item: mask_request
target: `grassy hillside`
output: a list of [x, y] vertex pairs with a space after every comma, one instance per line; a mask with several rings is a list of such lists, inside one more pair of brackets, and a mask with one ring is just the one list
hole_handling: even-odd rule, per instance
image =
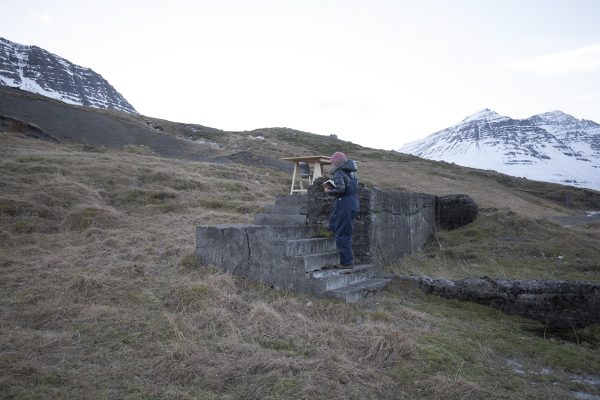
[[[350, 305], [288, 292], [278, 292], [198, 264], [193, 255], [195, 225], [250, 221], [254, 212], [288, 189], [288, 174], [281, 171], [231, 163], [219, 164], [163, 158], [129, 147], [110, 149], [82, 144], [53, 144], [0, 132], [0, 372], [0, 398], [255, 399], [421, 399], [571, 399], [576, 391], [600, 395], [600, 386], [590, 384], [600, 370], [599, 325], [573, 332], [547, 332], [542, 325], [482, 306], [439, 299], [397, 282], [380, 295], [363, 304]], [[571, 189], [573, 206], [563, 207], [565, 187], [519, 180], [491, 173], [361, 147], [333, 139], [282, 128], [237, 133], [197, 132], [215, 152], [246, 150], [275, 157], [311, 153], [327, 153], [339, 148], [360, 161], [361, 179], [376, 186], [440, 193], [470, 193], [484, 209], [478, 222], [453, 232], [439, 232], [424, 251], [390, 267], [391, 271], [427, 273], [446, 277], [489, 276], [600, 280], [600, 227], [594, 224], [566, 230], [542, 217], [557, 215], [572, 215], [597, 204], [596, 193]], [[168, 120], [160, 126], [169, 134], [186, 134], [169, 129]]]

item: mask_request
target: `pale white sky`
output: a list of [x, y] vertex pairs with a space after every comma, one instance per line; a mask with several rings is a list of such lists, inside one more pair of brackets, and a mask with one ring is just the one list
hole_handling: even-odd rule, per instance
[[373, 147], [392, 149], [459, 122], [468, 115], [486, 107], [517, 119], [556, 109], [600, 123], [600, 1], [504, 0], [334, 1], [318, 0], [113, 1], [70, 1], [0, 0], [0, 36], [21, 44], [36, 45], [102, 74], [141, 114], [182, 122], [191, 122], [227, 130], [247, 130], [264, 127], [282, 126], [323, 134], [336, 134], [342, 139]]

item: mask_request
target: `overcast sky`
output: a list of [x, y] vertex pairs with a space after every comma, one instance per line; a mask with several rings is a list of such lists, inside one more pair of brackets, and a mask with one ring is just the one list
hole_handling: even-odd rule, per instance
[[556, 109], [600, 123], [600, 1], [467, 0], [361, 1], [296, 0], [134, 1], [54, 1], [0, 0], [0, 36], [21, 44], [36, 45], [101, 74], [142, 114], [182, 122], [190, 122], [228, 130], [248, 130], [264, 127], [282, 126], [323, 134], [336, 134], [342, 139], [373, 147], [392, 149], [459, 122], [465, 117], [486, 107], [517, 119]]

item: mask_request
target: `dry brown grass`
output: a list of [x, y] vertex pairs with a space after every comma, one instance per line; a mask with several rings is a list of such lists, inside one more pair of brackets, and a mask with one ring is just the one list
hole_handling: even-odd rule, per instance
[[[481, 341], [455, 351], [441, 346], [431, 350], [429, 340], [438, 338], [447, 323], [457, 323], [452, 317], [435, 312], [437, 305], [402, 291], [391, 291], [372, 303], [351, 305], [284, 292], [278, 292], [198, 264], [194, 254], [196, 225], [251, 221], [252, 214], [287, 189], [287, 174], [239, 165], [220, 165], [164, 159], [148, 155], [51, 144], [0, 134], [0, 316], [0, 397], [16, 399], [36, 398], [223, 399], [322, 399], [507, 398], [515, 392], [495, 384], [476, 372], [483, 364], [486, 371], [498, 366], [490, 360], [458, 373], [444, 369], [458, 358], [470, 359], [483, 346]], [[402, 169], [383, 175], [385, 161], [364, 164], [366, 178], [401, 187], [408, 173]], [[453, 355], [446, 365], [436, 352]], [[500, 345], [485, 354], [504, 355]], [[520, 389], [523, 393], [538, 394], [538, 389]], [[512, 331], [519, 323], [506, 322]], [[515, 201], [527, 201], [516, 195]], [[594, 367], [593, 357], [587, 363]]]
[[195, 225], [203, 223], [247, 222], [260, 207], [285, 190], [285, 175], [271, 171], [232, 165], [217, 165], [169, 160], [125, 152], [87, 152], [73, 146], [51, 145], [9, 136], [0, 136], [2, 150], [0, 212], [3, 240], [0, 249], [2, 300], [0, 393], [9, 398], [43, 397], [80, 398], [85, 397], [174, 398], [205, 397], [260, 398], [318, 397], [326, 398], [392, 397], [393, 380], [381, 373], [409, 360], [416, 346], [411, 333], [419, 329], [414, 326], [397, 327], [379, 322], [354, 321], [355, 309], [348, 305], [273, 292], [262, 287], [198, 265], [193, 255]]

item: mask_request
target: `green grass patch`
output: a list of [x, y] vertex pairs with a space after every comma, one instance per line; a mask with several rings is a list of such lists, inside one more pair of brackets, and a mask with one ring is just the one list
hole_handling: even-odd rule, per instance
[[298, 383], [295, 379], [287, 378], [279, 378], [275, 383], [270, 386], [269, 390], [270, 398], [275, 399], [301, 399], [303, 398], [299, 389]]
[[401, 274], [415, 273], [455, 279], [485, 276], [513, 279], [539, 279], [544, 278], [594, 280], [600, 280], [600, 249], [596, 244], [600, 237], [598, 233], [587, 233], [577, 230], [569, 230], [549, 221], [528, 219], [521, 217], [511, 211], [490, 209], [482, 211], [478, 219], [465, 227], [450, 231], [437, 231], [422, 252], [401, 259], [391, 270]]

